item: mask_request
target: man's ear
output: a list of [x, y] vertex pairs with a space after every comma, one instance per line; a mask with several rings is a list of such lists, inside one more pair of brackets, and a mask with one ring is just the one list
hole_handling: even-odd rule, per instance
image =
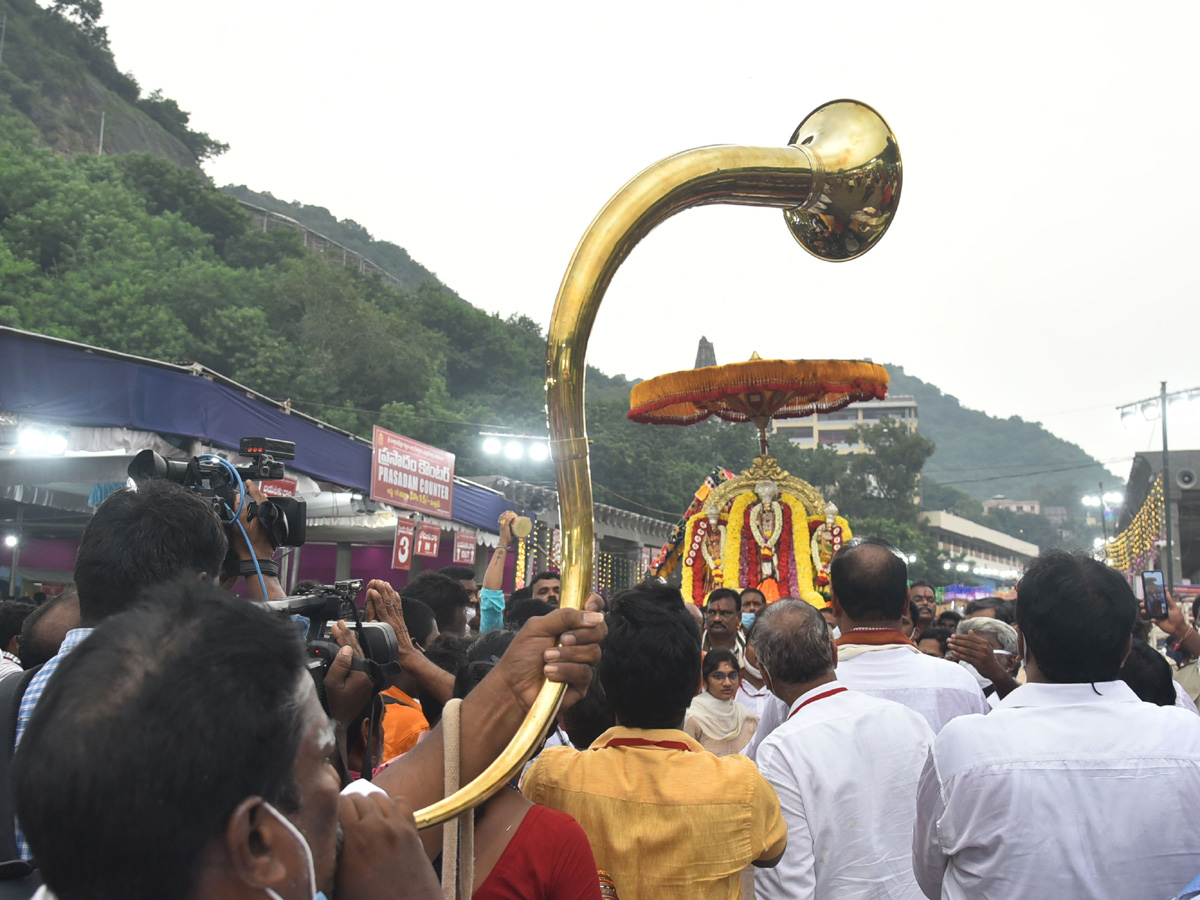
[[287, 881], [289, 867], [279, 853], [290, 855], [295, 852], [294, 841], [275, 817], [268, 812], [261, 797], [248, 797], [240, 803], [229, 818], [225, 831], [225, 845], [235, 878], [249, 886], [259, 888], [271, 887], [277, 889]]
[[830, 596], [830, 607], [833, 611], [835, 618], [840, 620], [844, 614], [843, 610], [838, 599], [836, 592], [831, 587]]

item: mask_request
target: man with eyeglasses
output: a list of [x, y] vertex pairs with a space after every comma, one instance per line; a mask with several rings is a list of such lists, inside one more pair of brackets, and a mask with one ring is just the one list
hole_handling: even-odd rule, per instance
[[736, 656], [740, 666], [744, 666], [746, 639], [740, 628], [741, 598], [739, 592], [726, 588], [719, 588], [712, 591], [708, 596], [705, 608], [705, 623], [701, 649], [706, 653], [710, 650], [725, 649], [732, 651]]

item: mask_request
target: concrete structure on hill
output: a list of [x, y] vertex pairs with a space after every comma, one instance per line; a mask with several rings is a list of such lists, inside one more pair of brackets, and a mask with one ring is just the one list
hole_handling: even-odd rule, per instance
[[1017, 500], [1009, 499], [1000, 494], [990, 499], [983, 501], [982, 507], [985, 514], [994, 509], [1003, 509], [1018, 513], [1023, 513], [1035, 515], [1042, 515], [1041, 503], [1036, 500]]
[[911, 395], [896, 395], [885, 399], [853, 403], [841, 410], [824, 414], [815, 414], [809, 418], [782, 420], [773, 422], [773, 432], [804, 448], [827, 447], [842, 453], [857, 453], [868, 452], [863, 443], [852, 439], [851, 428], [878, 425], [885, 419], [901, 422], [912, 434], [918, 430], [918, 403]]
[[1014, 582], [1024, 568], [1040, 551], [1037, 545], [1008, 535], [945, 511], [930, 511], [919, 514], [934, 535], [938, 549], [954, 556], [962, 556], [962, 561], [957, 564], [957, 571], [995, 582]]

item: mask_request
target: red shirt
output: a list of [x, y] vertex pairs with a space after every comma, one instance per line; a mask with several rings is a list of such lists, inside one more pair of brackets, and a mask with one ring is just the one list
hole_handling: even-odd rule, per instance
[[588, 840], [580, 825], [569, 815], [535, 804], [527, 812], [517, 830], [489, 875], [473, 896], [473, 900], [601, 900], [597, 866]]

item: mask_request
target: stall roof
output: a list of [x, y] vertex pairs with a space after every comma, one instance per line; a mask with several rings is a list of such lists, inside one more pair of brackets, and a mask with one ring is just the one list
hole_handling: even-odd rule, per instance
[[[78, 426], [122, 428], [201, 440], [236, 451], [243, 436], [263, 436], [295, 442], [296, 459], [287, 466], [322, 481], [370, 493], [371, 442], [292, 409], [288, 402], [273, 400], [197, 363], [172, 364], [10, 328], [0, 327], [0, 354], [5, 372], [0, 381], [0, 411], [44, 422]], [[453, 516], [456, 521], [494, 531], [499, 514], [512, 505], [496, 492], [462, 479], [456, 479]]]

